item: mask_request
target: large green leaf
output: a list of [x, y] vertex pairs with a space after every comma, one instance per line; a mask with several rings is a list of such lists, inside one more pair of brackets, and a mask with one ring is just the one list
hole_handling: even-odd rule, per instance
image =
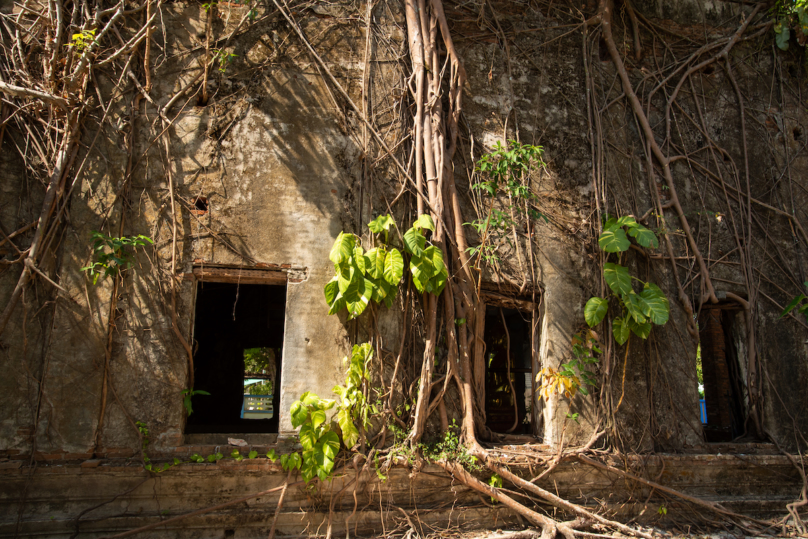
[[623, 345], [628, 339], [630, 335], [630, 331], [628, 326], [625, 321], [621, 318], [616, 318], [612, 323], [612, 330], [614, 338], [618, 345]]
[[397, 286], [402, 277], [404, 269], [404, 263], [402, 255], [397, 249], [393, 248], [387, 255], [384, 261], [384, 278], [390, 285]]
[[604, 279], [615, 294], [620, 295], [626, 294], [632, 291], [631, 278], [628, 269], [618, 264], [610, 263], [604, 263]]
[[434, 232], [435, 228], [434, 222], [431, 216], [427, 214], [421, 214], [413, 225], [413, 228], [422, 229], [428, 229]]
[[343, 440], [347, 448], [350, 449], [357, 443], [359, 435], [358, 429], [356, 427], [351, 416], [349, 409], [341, 409], [338, 413], [337, 417], [338, 423], [342, 432]]
[[386, 257], [388, 252], [383, 248], [375, 248], [365, 252], [365, 269], [368, 274], [375, 279], [379, 279], [383, 277]]
[[292, 425], [295, 428], [303, 424], [308, 418], [309, 413], [308, 408], [299, 401], [295, 401], [290, 409], [290, 414]]
[[597, 297], [592, 297], [587, 302], [584, 309], [585, 320], [589, 327], [593, 327], [602, 322], [608, 311], [608, 299]]
[[643, 247], [656, 249], [658, 246], [658, 241], [656, 236], [650, 229], [638, 224], [637, 225], [629, 229], [628, 234], [636, 239], [637, 242]]
[[418, 228], [411, 228], [405, 233], [403, 238], [406, 250], [411, 254], [417, 257], [422, 256], [426, 241], [425, 238]]
[[434, 245], [432, 245], [425, 249], [421, 259], [428, 260], [433, 269], [432, 275], [437, 275], [445, 271], [445, 267], [442, 250]]
[[389, 215], [380, 215], [375, 219], [368, 224], [368, 228], [374, 233], [380, 233], [383, 231], [388, 231], [393, 226], [395, 226], [395, 222], [393, 218]]
[[298, 435], [300, 443], [305, 451], [312, 450], [317, 440], [315, 429], [311, 423], [304, 423], [301, 427]]
[[356, 269], [352, 269], [351, 274], [351, 279], [347, 286], [342, 291], [342, 276], [340, 276], [340, 288], [343, 296], [349, 304], [357, 301], [365, 290], [365, 279]]
[[354, 249], [352, 259], [353, 264], [356, 266], [360, 273], [360, 274], [364, 274], [366, 270], [365, 264], [364, 249], [360, 246], [356, 246]]
[[645, 302], [649, 309], [648, 316], [653, 323], [659, 325], [664, 325], [669, 319], [670, 308], [669, 301], [660, 288], [656, 284], [648, 283], [640, 294]]
[[329, 315], [334, 315], [341, 311], [342, 309], [347, 308], [347, 302], [340, 292], [336, 297], [334, 301], [331, 305], [328, 312]]
[[612, 228], [614, 229], [604, 231], [600, 236], [598, 240], [598, 244], [602, 250], [610, 253], [626, 251], [630, 247], [630, 242], [627, 237], [625, 231], [621, 228]]
[[642, 297], [632, 290], [627, 294], [623, 294], [622, 299], [623, 303], [628, 313], [626, 320], [633, 319], [638, 323], [643, 325], [646, 321], [646, 317], [651, 312]]
[[311, 412], [311, 420], [313, 428], [317, 429], [316, 428], [325, 422], [326, 418], [325, 411], [323, 410], [315, 410]]
[[343, 265], [336, 268], [337, 277], [338, 281], [338, 290], [344, 295], [354, 278], [355, 271], [355, 267], [351, 265]]
[[638, 225], [635, 219], [632, 215], [628, 215], [619, 218], [614, 224], [618, 227], [626, 226], [630, 228]]
[[446, 284], [448, 276], [446, 271], [444, 267], [444, 271], [437, 275], [432, 278], [430, 282], [431, 282], [432, 293], [436, 296], [439, 296], [443, 290]]
[[652, 326], [650, 322], [640, 323], [636, 322], [633, 318], [627, 317], [626, 319], [626, 323], [629, 328], [634, 334], [643, 339], [647, 339], [650, 333]]
[[355, 237], [353, 234], [341, 232], [338, 236], [333, 246], [329, 256], [329, 257], [333, 263], [338, 264], [348, 260], [352, 254], [355, 244]]
[[329, 306], [333, 304], [334, 300], [337, 296], [339, 294], [338, 279], [339, 278], [335, 277], [325, 285], [324, 290], [325, 297], [326, 301]]

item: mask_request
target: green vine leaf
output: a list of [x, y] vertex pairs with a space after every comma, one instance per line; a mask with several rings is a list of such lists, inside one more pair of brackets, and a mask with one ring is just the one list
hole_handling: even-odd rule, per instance
[[628, 339], [630, 335], [630, 330], [624, 319], [620, 318], [616, 318], [612, 323], [612, 330], [614, 338], [617, 343], [622, 346]]
[[648, 316], [653, 323], [657, 325], [664, 325], [669, 319], [670, 308], [669, 301], [660, 288], [656, 284], [648, 283], [640, 294], [649, 309]]
[[375, 279], [379, 279], [383, 277], [384, 273], [385, 262], [387, 255], [385, 248], [373, 248], [365, 254], [365, 269], [368, 274]]
[[359, 271], [361, 275], [365, 275], [366, 269], [364, 251], [361, 246], [356, 246], [354, 249], [352, 259], [351, 259], [353, 263]]
[[620, 227], [625, 226], [630, 228], [638, 226], [636, 219], [631, 215], [621, 217], [615, 221], [615, 227]]
[[646, 316], [651, 312], [642, 297], [631, 290], [630, 292], [622, 296], [622, 300], [625, 307], [628, 312], [627, 322], [632, 319], [639, 324], [643, 324], [646, 323]]
[[380, 215], [375, 219], [367, 224], [370, 231], [377, 234], [383, 232], [388, 233], [391, 227], [396, 226], [393, 217], [389, 215]]
[[604, 278], [613, 292], [618, 295], [623, 295], [632, 291], [631, 278], [627, 268], [618, 264], [610, 263], [604, 263]]
[[354, 424], [350, 412], [350, 408], [346, 409], [341, 409], [337, 414], [338, 421], [346, 447], [350, 449], [358, 442], [359, 432]]
[[434, 222], [431, 216], [427, 214], [421, 214], [413, 225], [413, 228], [420, 229], [428, 229], [435, 233], [435, 227]]
[[403, 275], [404, 267], [404, 263], [402, 255], [397, 249], [393, 248], [387, 255], [384, 262], [384, 278], [386, 282], [393, 286], [397, 286]]
[[437, 275], [443, 273], [446, 269], [445, 267], [442, 250], [434, 245], [432, 245], [424, 250], [423, 259], [429, 261], [429, 263], [433, 269], [433, 275]]
[[592, 297], [587, 302], [584, 309], [585, 320], [589, 327], [593, 327], [601, 323], [608, 311], [608, 299], [597, 297]]
[[625, 251], [629, 249], [630, 243], [623, 228], [612, 228], [604, 231], [600, 236], [598, 240], [598, 244], [603, 251], [611, 253]]
[[329, 256], [330, 259], [333, 263], [338, 264], [348, 261], [352, 254], [355, 244], [355, 235], [348, 233], [340, 232], [333, 246]]
[[658, 241], [656, 235], [649, 229], [636, 223], [632, 228], [629, 228], [628, 234], [636, 239], [637, 243], [646, 248], [658, 248]]
[[334, 301], [340, 293], [339, 288], [338, 282], [338, 278], [335, 277], [325, 285], [324, 289], [324, 293], [326, 301], [329, 306], [333, 304]]
[[626, 323], [630, 330], [636, 335], [644, 340], [649, 336], [652, 327], [651, 322], [639, 323], [630, 317], [626, 317]]
[[406, 250], [414, 256], [418, 257], [422, 256], [426, 241], [425, 238], [418, 228], [412, 227], [405, 233], [403, 238]]

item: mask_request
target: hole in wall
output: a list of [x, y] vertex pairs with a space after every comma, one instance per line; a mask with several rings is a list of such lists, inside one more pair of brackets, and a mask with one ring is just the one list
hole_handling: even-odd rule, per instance
[[803, 131], [801, 127], [798, 126], [793, 129], [793, 136], [794, 140], [800, 140], [802, 139]]
[[710, 75], [714, 73], [715, 69], [714, 65], [713, 64], [709, 64], [703, 68], [702, 73], [706, 75]]
[[193, 200], [194, 209], [195, 207], [194, 212], [198, 215], [204, 215], [208, 213], [209, 207], [207, 197], [200, 196]]
[[186, 433], [278, 433], [279, 388], [285, 316], [286, 286], [208, 282], [198, 282], [194, 328], [195, 350], [194, 360], [195, 376], [195, 390], [204, 390], [211, 394], [193, 397], [193, 414], [188, 417]]

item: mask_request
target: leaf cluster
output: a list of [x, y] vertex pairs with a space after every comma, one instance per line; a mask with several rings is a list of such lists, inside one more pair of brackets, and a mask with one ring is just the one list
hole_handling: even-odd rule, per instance
[[[362, 314], [372, 299], [377, 304], [384, 302], [388, 308], [392, 306], [397, 290], [398, 284], [403, 274], [403, 257], [397, 249], [388, 247], [386, 243], [365, 252], [354, 234], [340, 232], [332, 248], [329, 257], [334, 264], [336, 275], [325, 286], [324, 292], [329, 309], [328, 314], [335, 314], [347, 307], [349, 320]], [[390, 227], [396, 225], [390, 215], [378, 217], [368, 225], [371, 230], [383, 231], [387, 237]]]
[[335, 400], [321, 399], [315, 394], [310, 392], [305, 392], [298, 401], [294, 402], [290, 410], [291, 420], [293, 427], [300, 427], [299, 438], [302, 448], [302, 460], [299, 466], [304, 481], [308, 483], [315, 477], [319, 477], [322, 481], [326, 481], [330, 476], [340, 447], [339, 435], [332, 429], [331, 423], [326, 421], [326, 411], [334, 407]]
[[90, 45], [94, 42], [95, 38], [96, 30], [92, 29], [84, 30], [78, 33], [72, 34], [71, 41], [67, 46], [72, 47], [78, 52], [82, 52]]
[[91, 235], [94, 240], [93, 249], [95, 261], [90, 265], [80, 269], [93, 277], [93, 284], [96, 284], [101, 274], [105, 277], [118, 275], [121, 269], [129, 269], [132, 265], [131, 254], [128, 250], [154, 243], [152, 239], [144, 235], [115, 237], [108, 236], [94, 230]]
[[[522, 219], [542, 220], [549, 222], [546, 216], [534, 208], [523, 207], [522, 201], [535, 202], [538, 197], [530, 191], [527, 180], [532, 168], [545, 166], [542, 159], [543, 147], [533, 145], [524, 145], [511, 139], [506, 149], [498, 140], [493, 151], [484, 154], [478, 162], [476, 168], [486, 179], [472, 185], [472, 189], [485, 193], [492, 198], [497, 198], [501, 193], [509, 198], [506, 208]], [[481, 238], [480, 245], [467, 248], [467, 252], [473, 257], [479, 255], [479, 258], [490, 264], [499, 260], [496, 254], [497, 246], [488, 238], [504, 239], [510, 243], [508, 229], [516, 224], [505, 212], [492, 207], [485, 219], [479, 219], [463, 224], [473, 227]]]
[[427, 241], [423, 230], [435, 231], [435, 226], [431, 216], [425, 214], [420, 216], [410, 229], [403, 235], [405, 251], [411, 255], [409, 266], [413, 282], [420, 293], [431, 293], [438, 297], [447, 283], [448, 273], [443, 257], [443, 252], [438, 246], [431, 244], [427, 246]]
[[[644, 282], [629, 274], [628, 268], [616, 263], [606, 262], [604, 266], [604, 278], [621, 308], [621, 315], [612, 321], [612, 334], [619, 345], [624, 344], [632, 333], [645, 340], [651, 332], [652, 324], [663, 325], [668, 321], [670, 309], [669, 301], [662, 291], [656, 284]], [[631, 244], [629, 236], [635, 239], [641, 247], [652, 248], [658, 247], [658, 240], [652, 231], [636, 222], [633, 216], [626, 216], [618, 219], [608, 219], [598, 240], [600, 248], [609, 253], [617, 253], [627, 251]], [[590, 327], [594, 327], [602, 322], [608, 312], [609, 298], [594, 297], [589, 299], [584, 308], [585, 320]], [[642, 291], [638, 294], [632, 285], [635, 280], [643, 285]]]
[[342, 435], [343, 442], [348, 449], [352, 448], [359, 441], [359, 431], [356, 425], [356, 421], [366, 428], [370, 426], [370, 415], [379, 413], [377, 407], [373, 404], [367, 402], [364, 392], [364, 387], [367, 381], [367, 368], [373, 356], [373, 350], [370, 342], [359, 345], [354, 345], [350, 359], [346, 356], [343, 361], [348, 364], [345, 385], [335, 385], [332, 391], [339, 396], [340, 402], [336, 416]]

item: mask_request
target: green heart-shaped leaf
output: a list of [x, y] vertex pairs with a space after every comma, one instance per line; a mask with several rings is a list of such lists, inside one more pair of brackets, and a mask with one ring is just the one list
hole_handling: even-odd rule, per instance
[[601, 323], [608, 311], [608, 299], [597, 297], [592, 297], [587, 302], [584, 309], [585, 320], [589, 327], [593, 327]]
[[618, 295], [623, 295], [632, 291], [631, 278], [628, 269], [618, 264], [610, 263], [604, 263], [604, 278], [607, 283], [613, 292]]
[[670, 308], [669, 301], [662, 291], [657, 285], [649, 283], [645, 285], [644, 289], [640, 294], [645, 302], [649, 309], [648, 316], [653, 323], [657, 325], [664, 325], [669, 319]]

